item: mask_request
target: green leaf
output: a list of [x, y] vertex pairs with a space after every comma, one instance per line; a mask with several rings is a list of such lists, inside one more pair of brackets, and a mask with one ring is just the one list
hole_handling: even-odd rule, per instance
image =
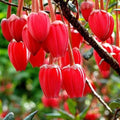
[[85, 117], [89, 109], [89, 106], [85, 108], [81, 113], [76, 116], [75, 120], [83, 120]]
[[14, 114], [15, 113], [11, 112], [10, 113], [9, 112], [3, 120], [14, 120]]
[[62, 118], [66, 119], [67, 120], [74, 120], [76, 118], [71, 114], [70, 114], [67, 112], [63, 110], [59, 109], [56, 110], [61, 114]]
[[49, 119], [54, 118], [62, 118], [62, 115], [59, 113], [49, 113], [47, 114], [44, 115]]
[[83, 54], [83, 57], [87, 60], [88, 60], [92, 57], [93, 53], [93, 48], [91, 48], [91, 49]]
[[80, 119], [82, 120], [86, 115], [89, 109], [89, 106], [85, 108], [80, 114]]
[[120, 11], [120, 9], [114, 9], [114, 11]]
[[76, 6], [71, 2], [73, 1], [69, 1], [68, 4], [69, 9], [72, 11], [77, 13], [77, 11]]
[[108, 8], [109, 9], [117, 5], [118, 2], [113, 2], [115, 3], [110, 4]]
[[38, 111], [36, 111], [27, 116], [24, 120], [32, 120], [34, 116]]
[[120, 108], [120, 98], [113, 100], [109, 105], [111, 109], [116, 110], [114, 109]]
[[31, 5], [31, 1], [30, 0], [26, 0], [24, 1], [29, 7]]
[[71, 99], [68, 99], [67, 101], [70, 112], [75, 115], [76, 111], [76, 102]]
[[63, 110], [59, 109], [56, 110], [58, 111], [54, 113], [50, 113], [46, 114], [46, 116], [48, 119], [55, 118], [62, 118], [66, 120], [74, 120], [74, 116]]

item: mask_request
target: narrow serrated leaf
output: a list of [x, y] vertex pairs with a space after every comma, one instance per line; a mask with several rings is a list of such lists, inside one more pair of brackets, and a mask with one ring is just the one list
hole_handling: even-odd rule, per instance
[[49, 113], [44, 115], [46, 116], [46, 117], [50, 119], [51, 118], [62, 118], [61, 114], [59, 113]]
[[14, 114], [15, 113], [11, 112], [10, 113], [9, 112], [3, 120], [14, 120]]
[[27, 116], [24, 120], [32, 120], [34, 116], [38, 111], [36, 111]]
[[85, 117], [89, 109], [89, 106], [85, 108], [81, 113], [76, 116], [75, 120], [83, 120]]
[[62, 118], [66, 119], [67, 120], [74, 120], [76, 118], [71, 114], [70, 114], [67, 112], [63, 110], [59, 109], [56, 110], [61, 114]]
[[109, 9], [117, 5], [118, 2], [113, 2], [115, 3], [110, 4], [108, 8]]
[[86, 115], [89, 109], [89, 106], [85, 108], [80, 114], [80, 120], [82, 120]]

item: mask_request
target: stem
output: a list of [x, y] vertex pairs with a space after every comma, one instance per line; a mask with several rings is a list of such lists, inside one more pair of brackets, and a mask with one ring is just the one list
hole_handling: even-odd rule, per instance
[[110, 0], [107, 0], [106, 5], [106, 11], [108, 11], [108, 8]]
[[[75, 64], [74, 59], [73, 53], [71, 45], [72, 39], [71, 41], [71, 36], [70, 23], [68, 21], [68, 31], [69, 37], [68, 46], [68, 50], [69, 54], [70, 64], [71, 66]], [[62, 20], [64, 23], [64, 20], [62, 12], [60, 7], [58, 6], [60, 12], [61, 18], [62, 16]]]
[[[119, 22], [118, 11], [116, 11], [116, 46], [120, 46], [119, 35]], [[118, 7], [118, 5], [116, 5], [116, 10]], [[117, 1], [118, 0], [116, 0], [116, 1]]]
[[21, 15], [23, 3], [23, 0], [19, 0], [18, 5], [17, 12], [17, 16], [19, 16], [20, 18]]
[[61, 58], [59, 56], [58, 60], [58, 64], [61, 68]]
[[71, 45], [71, 36], [70, 23], [68, 21], [68, 32], [69, 36], [68, 49], [70, 61], [70, 64], [71, 66], [75, 64], [74, 59], [73, 53]]
[[[11, 15], [11, 5], [8, 5], [7, 14], [7, 20]], [[9, 3], [13, 2], [11, 1], [13, 0], [9, 0]]]
[[95, 0], [95, 9], [99, 9], [99, 1], [97, 0]]
[[51, 54], [50, 55], [49, 60], [49, 64], [52, 64], [53, 62], [53, 58]]
[[101, 97], [99, 94], [98, 96], [98, 94], [94, 89], [88, 79], [86, 77], [86, 82], [90, 88], [95, 97], [99, 100], [110, 113], [112, 113], [112, 110], [111, 109], [105, 102]]
[[36, 7], [36, 12], [40, 11], [39, 10], [39, 7], [38, 0], [36, 0], [36, 4], [35, 9]]
[[61, 18], [63, 22], [64, 23], [65, 23], [62, 12], [60, 6], [58, 4], [57, 8], [58, 7], [61, 17]]
[[75, 29], [77, 29], [77, 31], [85, 38], [83, 39], [89, 43], [89, 45], [90, 45], [95, 49], [101, 58], [105, 58], [104, 59], [108, 64], [110, 64], [110, 65], [120, 76], [120, 68], [118, 62], [106, 51], [105, 50], [97, 41], [96, 39], [91, 36], [90, 35], [89, 33], [81, 24], [70, 12], [70, 10], [67, 6], [66, 2], [65, 2], [62, 0], [53, 0], [57, 3], [59, 3], [63, 14], [65, 17], [69, 22], [70, 23], [72, 24]]
[[35, 0], [32, 0], [32, 12], [35, 12]]
[[104, 1], [102, 0], [100, 0], [100, 9], [103, 10], [104, 10]]
[[48, 0], [48, 4], [50, 9], [50, 13], [52, 22], [56, 20], [55, 16], [52, 5], [51, 0]]
[[39, 0], [40, 6], [40, 10], [43, 10], [43, 0]]

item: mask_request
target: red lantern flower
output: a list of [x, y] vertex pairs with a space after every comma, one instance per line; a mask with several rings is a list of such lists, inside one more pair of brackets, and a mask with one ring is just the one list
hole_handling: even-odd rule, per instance
[[119, 52], [117, 60], [119, 64], [119, 68], [120, 66], [120, 54]]
[[[95, 60], [98, 66], [101, 71], [106, 71], [110, 70], [110, 66], [106, 61], [105, 63], [104, 58], [102, 61], [102, 59], [96, 51], [94, 49], [94, 54]], [[102, 44], [102, 45], [108, 53], [113, 53], [113, 50], [110, 44], [106, 43]]]
[[100, 118], [100, 113], [95, 113], [97, 112], [93, 113], [95, 112], [89, 112], [89, 110], [85, 117], [85, 120], [98, 120], [96, 119]]
[[87, 22], [89, 17], [89, 16], [93, 9], [93, 2], [87, 1], [83, 1], [85, 2], [82, 2], [80, 7], [81, 13], [83, 17]]
[[59, 14], [54, 15], [56, 16], [56, 20], [58, 20], [63, 21], [64, 19], [64, 22], [67, 22], [66, 18], [63, 16], [63, 20], [62, 19], [61, 15]]
[[39, 81], [43, 92], [46, 97], [51, 98], [57, 97], [59, 96], [59, 92], [61, 88], [62, 82], [62, 76], [61, 71], [59, 67], [60, 66], [54, 65], [44, 65], [42, 66], [41, 66], [39, 74]]
[[85, 73], [81, 66], [82, 65], [76, 64], [75, 65], [69, 66], [69, 65], [65, 67], [64, 66], [62, 70], [63, 84], [64, 88], [67, 92], [68, 94], [71, 98], [78, 97], [82, 97], [83, 95], [85, 85], [86, 77]]
[[45, 58], [45, 51], [41, 48], [35, 56], [31, 54], [30, 57], [30, 59], [29, 60], [32, 65], [32, 67], [41, 67], [39, 66], [43, 65]]
[[38, 42], [43, 42], [46, 38], [49, 32], [50, 26], [50, 21], [48, 16], [45, 12], [41, 11], [37, 12], [39, 13], [32, 13], [28, 16], [28, 20], [27, 25], [28, 23], [28, 29], [33, 38]]
[[[110, 36], [105, 42], [111, 44], [111, 46], [114, 42], [114, 37], [112, 36]], [[104, 41], [102, 41], [98, 38], [95, 36], [95, 38], [98, 42], [102, 42]]]
[[110, 70], [106, 71], [104, 71], [100, 70], [100, 72], [103, 78], [108, 78], [110, 75]]
[[22, 36], [24, 43], [30, 52], [34, 55], [36, 55], [38, 51], [39, 51], [41, 47], [41, 43], [39, 43], [33, 38], [28, 30], [28, 28], [26, 24], [25, 27], [24, 27], [22, 32]]
[[99, 39], [103, 41], [109, 38], [111, 35], [113, 31], [114, 25], [114, 20], [112, 16], [110, 14], [103, 10], [95, 10], [93, 11], [92, 11], [90, 15], [88, 20], [89, 24], [90, 27], [92, 31]]
[[23, 28], [27, 21], [26, 18], [25, 14], [24, 16], [20, 18], [14, 14], [12, 14], [9, 19], [9, 23], [8, 24], [11, 35], [15, 40], [19, 42], [20, 41], [22, 41], [22, 32]]
[[55, 20], [57, 21], [54, 21], [51, 25], [49, 33], [47, 38], [45, 42], [47, 47], [49, 51], [52, 55], [54, 57], [64, 56], [67, 48], [68, 46], [68, 31], [66, 26], [61, 21]]
[[64, 89], [62, 92], [61, 90], [60, 97], [63, 101], [66, 101], [69, 97], [66, 91]]
[[77, 30], [73, 29], [71, 29], [71, 37], [72, 41], [71, 45], [72, 43], [72, 48], [76, 47], [79, 48], [83, 40], [83, 38]]
[[120, 52], [120, 47], [113, 45], [112, 46], [114, 55], [113, 53], [113, 57], [118, 61], [118, 56]]
[[59, 98], [48, 98], [43, 95], [42, 98], [42, 102], [46, 108], [47, 107], [58, 108], [59, 106], [60, 101]]
[[15, 42], [11, 41], [8, 46], [8, 52], [9, 58], [14, 67], [15, 67], [16, 71], [20, 71], [25, 70], [27, 65], [28, 59], [29, 55], [28, 57], [28, 52], [26, 48], [26, 47], [23, 42]]
[[[80, 52], [78, 48], [76, 47], [72, 49], [73, 51], [74, 60], [76, 64], [81, 64], [82, 62], [82, 60]], [[61, 58], [62, 67], [66, 66], [70, 64], [70, 60], [68, 51], [66, 51], [65, 56]]]
[[11, 41], [12, 39], [12, 37], [9, 30], [8, 24], [9, 20], [7, 19], [2, 19], [1, 23], [1, 27], [3, 35], [7, 41]]

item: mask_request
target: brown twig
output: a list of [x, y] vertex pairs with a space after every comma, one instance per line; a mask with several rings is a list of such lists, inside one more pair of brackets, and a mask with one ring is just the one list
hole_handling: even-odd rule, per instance
[[[0, 2], [5, 3], [3, 4], [9, 5], [14, 7], [18, 7], [19, 6], [13, 3], [10, 3], [3, 0], [0, 0]], [[26, 10], [31, 11], [31, 8], [23, 6], [23, 10]], [[51, 11], [44, 10], [45, 12], [49, 14], [50, 12]], [[60, 14], [60, 12], [56, 12], [55, 14]]]
[[[117, 120], [118, 116], [117, 117], [118, 113], [119, 111], [120, 113], [120, 108], [118, 109], [117, 109], [114, 115], [113, 120]], [[119, 114], [119, 116], [120, 116], [120, 115]]]
[[105, 101], [101, 98], [100, 94], [99, 96], [98, 94], [94, 89], [88, 79], [86, 79], [86, 82], [92, 91], [92, 93], [93, 93], [96, 98], [97, 96], [97, 98], [104, 106], [111, 114], [112, 112], [111, 108], [105, 103]]
[[[4, 0], [0, 0], [0, 2], [1, 2], [5, 4], [10, 5], [16, 7], [17, 7], [19, 6], [13, 3], [10, 3]], [[27, 7], [25, 7], [24, 5], [23, 10], [27, 10], [31, 11], [31, 9]]]
[[96, 51], [100, 56], [102, 58], [109, 64], [110, 64], [110, 65], [120, 76], [120, 68], [118, 63], [104, 48], [91, 36], [90, 36], [89, 32], [85, 29], [77, 19], [71, 14], [70, 10], [67, 6], [66, 2], [65, 2], [62, 0], [54, 0], [55, 2], [60, 4], [63, 14], [66, 18], [73, 26], [73, 27], [77, 29], [77, 31], [84, 37], [84, 41], [85, 39]]

